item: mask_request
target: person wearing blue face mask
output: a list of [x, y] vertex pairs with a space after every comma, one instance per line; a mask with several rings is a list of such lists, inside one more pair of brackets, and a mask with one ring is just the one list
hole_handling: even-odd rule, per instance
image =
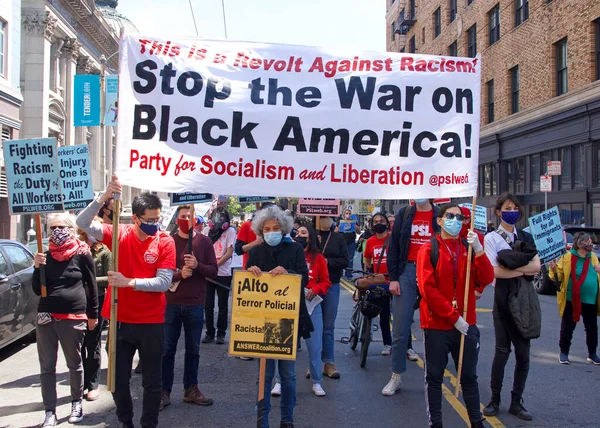
[[[294, 242], [287, 236], [293, 228], [293, 218], [276, 205], [272, 205], [258, 211], [252, 221], [252, 228], [258, 238], [262, 238], [264, 242], [250, 250], [247, 262], [247, 270], [256, 276], [267, 275], [273, 276], [291, 273], [301, 275], [302, 279], [301, 293], [298, 297], [300, 305], [298, 336], [308, 339], [313, 329], [313, 324], [306, 308], [304, 288], [309, 284], [308, 271], [304, 250], [301, 244]], [[294, 428], [294, 410], [296, 403], [296, 389], [295, 360], [279, 360], [267, 359], [264, 390], [270, 392], [275, 372], [275, 368], [277, 364], [281, 385], [281, 396], [280, 407], [281, 411], [280, 428]], [[270, 394], [266, 393], [264, 397], [263, 414], [263, 428], [269, 428]]]
[[523, 338], [517, 328], [508, 305], [509, 289], [513, 279], [521, 277], [532, 278], [541, 268], [540, 261], [537, 255], [525, 266], [511, 270], [500, 265], [498, 261], [498, 252], [505, 250], [511, 250], [516, 241], [521, 241], [535, 248], [535, 244], [531, 235], [516, 227], [522, 216], [522, 207], [516, 196], [504, 192], [498, 199], [495, 206], [495, 213], [501, 220], [500, 224], [496, 230], [485, 235], [484, 242], [485, 252], [494, 268], [495, 280], [493, 315], [496, 345], [491, 375], [491, 388], [492, 394], [491, 401], [484, 410], [484, 416], [496, 416], [499, 410], [505, 367], [513, 345], [516, 359], [511, 404], [508, 412], [523, 420], [532, 420], [532, 415], [524, 408], [522, 395], [524, 391], [529, 370], [530, 358], [530, 339]]
[[117, 178], [113, 177], [106, 188], [106, 192], [80, 213], [76, 220], [77, 226], [90, 236], [103, 243], [112, 251], [112, 233], [118, 233], [119, 243], [119, 272], [108, 271], [108, 286], [102, 312], [104, 318], [109, 318], [112, 289], [117, 286], [119, 304], [117, 317], [118, 329], [116, 344], [115, 390], [113, 394], [118, 420], [126, 428], [133, 427], [133, 406], [129, 383], [134, 354], [139, 351], [144, 391], [141, 421], [143, 426], [151, 428], [157, 427], [162, 385], [161, 370], [164, 345], [164, 326], [166, 303], [165, 293], [171, 284], [176, 267], [176, 250], [173, 238], [160, 229], [162, 203], [157, 195], [145, 192], [135, 197], [132, 203], [133, 225], [122, 225], [102, 224], [93, 219], [106, 201], [115, 193], [122, 193], [122, 188]]
[[[424, 333], [427, 411], [431, 428], [442, 428], [442, 386], [449, 353], [457, 366], [461, 339], [461, 334], [465, 336], [463, 366], [460, 382], [463, 392], [463, 397], [472, 428], [483, 428], [483, 419], [481, 414], [477, 372], [480, 333], [476, 324], [476, 297], [477, 289], [484, 290], [476, 284], [490, 284], [494, 277], [494, 271], [475, 232], [471, 231], [466, 234], [466, 239], [460, 237], [464, 216], [457, 204], [449, 204], [441, 207], [437, 222], [441, 227], [441, 233], [434, 237], [419, 250], [417, 264], [417, 273], [419, 289], [422, 297], [420, 304], [420, 320]], [[469, 295], [466, 317], [463, 319], [465, 292]], [[468, 245], [473, 249], [473, 261], [468, 261]], [[471, 271], [469, 285], [465, 287], [467, 273]]]

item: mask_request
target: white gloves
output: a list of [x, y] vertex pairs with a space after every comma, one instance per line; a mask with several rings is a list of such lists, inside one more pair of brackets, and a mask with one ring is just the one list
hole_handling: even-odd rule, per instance
[[469, 231], [467, 235], [467, 240], [468, 244], [472, 247], [474, 252], [477, 253], [483, 251], [483, 247], [480, 241], [479, 242], [478, 234], [473, 231]]
[[460, 316], [456, 323], [454, 325], [457, 330], [462, 334], [466, 336], [468, 332], [469, 326], [462, 316]]

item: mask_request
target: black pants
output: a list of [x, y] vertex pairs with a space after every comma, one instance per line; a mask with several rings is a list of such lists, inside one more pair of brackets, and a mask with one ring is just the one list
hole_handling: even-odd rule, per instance
[[492, 365], [491, 380], [492, 400], [500, 402], [501, 393], [506, 365], [511, 351], [511, 344], [514, 346], [516, 363], [515, 365], [512, 396], [516, 399], [520, 399], [524, 391], [526, 382], [528, 376], [530, 361], [530, 340], [522, 337], [518, 331], [510, 314], [494, 306], [493, 315], [496, 345], [495, 353]]
[[[583, 321], [586, 334], [586, 342], [589, 355], [595, 354], [597, 350], [598, 340], [597, 309], [597, 304], [587, 304], [581, 303], [581, 317]], [[568, 354], [570, 349], [573, 333], [577, 325], [577, 323], [573, 321], [573, 306], [571, 301], [567, 301], [562, 318], [559, 344], [561, 352]]]
[[113, 396], [116, 406], [117, 419], [122, 423], [132, 422], [134, 416], [132, 399], [130, 391], [130, 381], [132, 364], [134, 355], [137, 349], [142, 367], [143, 405], [141, 421], [142, 428], [157, 428], [162, 385], [162, 358], [164, 343], [164, 324], [135, 324], [119, 323], [116, 348], [116, 367], [115, 372], [116, 376], [115, 389]]
[[[442, 424], [442, 387], [444, 376], [444, 372], [448, 363], [448, 353], [452, 356], [456, 369], [458, 364], [461, 335], [457, 330], [442, 330], [424, 329], [424, 336], [426, 383], [426, 396], [427, 412], [430, 425], [437, 424]], [[477, 369], [480, 335], [477, 325], [469, 326], [468, 334], [465, 339], [464, 352], [461, 379], [460, 381], [463, 393], [463, 397], [471, 423], [483, 420], [480, 408], [480, 401], [478, 385]]]
[[377, 299], [377, 303], [382, 306], [382, 310], [379, 316], [380, 322], [380, 327], [384, 346], [385, 345], [392, 346], [391, 327], [390, 329], [391, 296], [385, 296]]
[[[225, 337], [228, 323], [228, 306], [229, 290], [228, 290], [209, 281], [206, 281], [205, 317], [206, 335], [211, 337], [215, 337], [214, 310], [215, 293], [217, 295], [218, 301], [218, 310], [219, 310], [217, 322], [217, 336], [221, 337]], [[232, 276], [217, 276], [216, 281], [221, 284], [229, 287], [231, 284]]]
[[[98, 388], [98, 380], [101, 368], [101, 343], [102, 329], [104, 322], [104, 318], [99, 314], [98, 319], [98, 323], [94, 331], [86, 330], [84, 337], [83, 345], [81, 350], [84, 376], [84, 390], [87, 389], [89, 391], [94, 390]], [[100, 313], [104, 300], [104, 295], [98, 296], [99, 313]]]

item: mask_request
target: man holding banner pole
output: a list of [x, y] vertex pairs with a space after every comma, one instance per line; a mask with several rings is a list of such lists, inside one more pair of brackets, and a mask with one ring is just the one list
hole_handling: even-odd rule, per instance
[[[168, 234], [160, 230], [160, 212], [163, 205], [157, 196], [149, 193], [142, 193], [132, 201], [133, 225], [119, 225], [119, 262], [120, 272], [108, 272], [109, 284], [102, 316], [108, 317], [112, 287], [119, 288], [118, 329], [115, 366], [116, 380], [113, 396], [119, 421], [126, 427], [133, 427], [133, 406], [129, 385], [132, 363], [135, 352], [139, 351], [143, 378], [144, 396], [141, 426], [153, 428], [157, 426], [162, 385], [161, 368], [164, 343], [164, 321], [166, 302], [164, 292], [168, 290], [176, 267], [174, 241]], [[112, 236], [114, 232], [112, 225], [99, 223], [93, 220], [102, 205], [115, 193], [121, 193], [121, 183], [113, 176], [105, 192], [80, 213], [77, 219], [77, 226], [112, 249]]]

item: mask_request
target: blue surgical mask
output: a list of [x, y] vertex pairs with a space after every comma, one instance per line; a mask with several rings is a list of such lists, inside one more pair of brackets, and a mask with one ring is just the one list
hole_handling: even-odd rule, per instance
[[417, 205], [422, 205], [428, 202], [428, 199], [416, 199], [414, 200]]
[[452, 219], [444, 218], [443, 224], [443, 228], [446, 232], [452, 236], [457, 236], [460, 232], [462, 228], [462, 222], [460, 222], [455, 218]]
[[149, 223], [141, 222], [139, 226], [140, 230], [144, 233], [149, 236], [153, 236], [158, 232], [160, 228], [160, 224], [158, 223], [152, 223], [154, 224]]
[[520, 217], [520, 212], [518, 211], [502, 211], [501, 216], [502, 214], [502, 221], [507, 224], [510, 225], [514, 225], [519, 221]]
[[274, 247], [278, 245], [279, 245], [282, 240], [283, 236], [281, 232], [271, 232], [264, 234], [263, 240], [268, 244], [267, 245]]

